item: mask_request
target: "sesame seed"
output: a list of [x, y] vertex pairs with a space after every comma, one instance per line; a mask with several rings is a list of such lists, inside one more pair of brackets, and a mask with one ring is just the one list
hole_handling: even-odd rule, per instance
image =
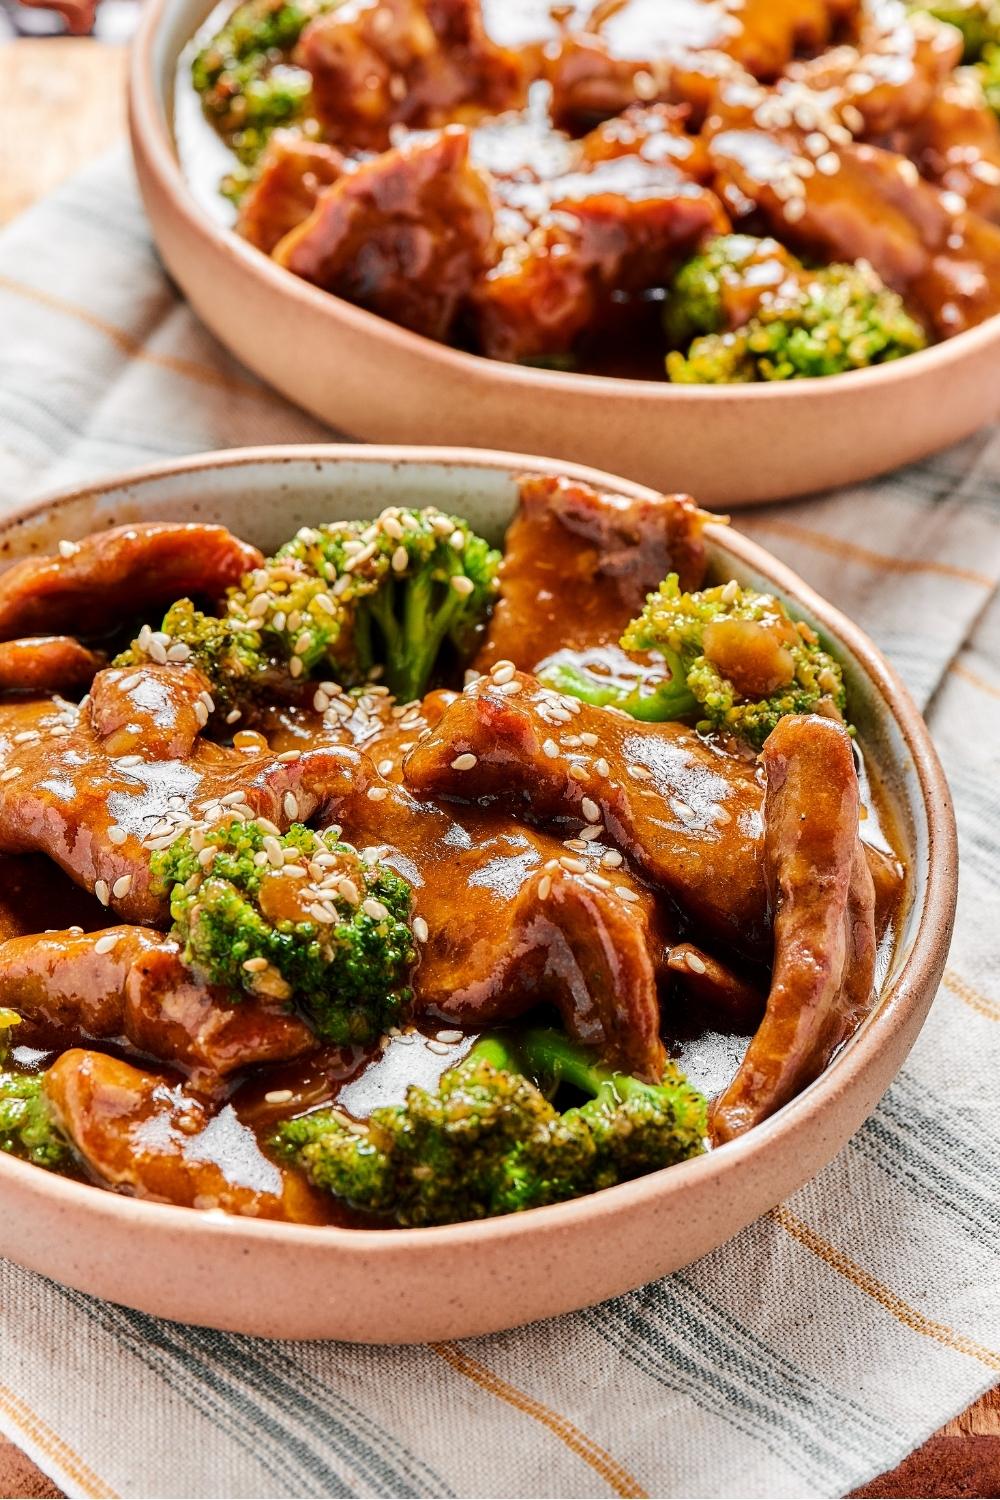
[[384, 920], [390, 915], [384, 904], [374, 898], [370, 897], [362, 902], [361, 909], [368, 916], [374, 920], [379, 921]]
[[176, 642], [168, 648], [166, 653], [168, 662], [175, 663], [182, 663], [187, 661], [191, 655], [191, 649], [185, 642]]
[[728, 604], [735, 601], [739, 593], [739, 584], [734, 578], [727, 582], [722, 591], [721, 597], [722, 601]]
[[116, 899], [121, 899], [127, 896], [132, 887], [133, 879], [132, 874], [125, 874], [118, 878], [114, 883], [112, 887], [112, 893]]
[[685, 959], [686, 965], [692, 972], [703, 976], [707, 971], [707, 967], [703, 960], [696, 954], [692, 952], [688, 952]]
[[107, 906], [110, 900], [110, 887], [104, 879], [100, 879], [95, 882], [94, 893], [101, 904]]
[[78, 544], [68, 540], [60, 540], [58, 544], [58, 550], [61, 557], [65, 559], [71, 558], [79, 552], [80, 548]]
[[796, 198], [785, 204], [784, 209], [784, 216], [787, 221], [791, 223], [797, 222], [803, 218], [806, 212], [806, 207], [803, 200]]
[[198, 853], [198, 862], [201, 867], [206, 868], [212, 864], [218, 852], [217, 846], [211, 845], [207, 845]]
[[600, 824], [593, 824], [581, 829], [579, 836], [580, 840], [588, 844], [602, 837], [604, 830]]
[[279, 763], [291, 763], [300, 759], [302, 751], [296, 750], [290, 750], [281, 753], [276, 758]]
[[162, 665], [167, 664], [167, 652], [165, 647], [161, 641], [154, 635], [150, 639], [147, 649], [148, 654], [154, 663]]
[[450, 764], [451, 769], [462, 772], [473, 769], [478, 764], [478, 757], [474, 754], [470, 752], [465, 752], [456, 757]]
[[7, 769], [0, 776], [0, 781], [4, 782], [8, 782], [14, 779], [21, 774], [21, 768], [15, 766]]
[[300, 655], [291, 655], [289, 662], [289, 672], [292, 678], [298, 678], [301, 674], [303, 670], [303, 663]]
[[199, 726], [203, 728], [207, 725], [209, 717], [209, 713], [205, 706], [200, 700], [194, 703], [194, 714]]
[[609, 763], [604, 757], [600, 757], [594, 763], [594, 770], [599, 777], [606, 778], [610, 775], [610, 767]]
[[563, 841], [564, 847], [575, 853], [586, 853], [588, 847], [587, 842], [582, 838], [572, 838]]
[[264, 1097], [266, 1103], [274, 1105], [284, 1104], [290, 1102], [294, 1096], [292, 1089], [280, 1089], [267, 1092]]
[[37, 741], [40, 737], [38, 731], [24, 731], [13, 736], [13, 743], [19, 744], [26, 743], [31, 743]]
[[612, 887], [609, 880], [590, 869], [587, 874], [586, 879], [587, 883], [600, 890], [610, 890]]
[[462, 597], [467, 597], [473, 593], [475, 586], [471, 579], [464, 575], [459, 574], [452, 577], [450, 581], [452, 589]]
[[679, 799], [674, 799], [672, 803], [673, 808], [678, 818], [684, 823], [689, 824], [695, 821], [697, 815], [694, 810], [687, 804]]
[[380, 775], [387, 776], [392, 772], [394, 764], [392, 760], [387, 758], [379, 762], [377, 768]]
[[573, 856], [561, 856], [559, 862], [562, 868], [568, 872], [581, 874], [586, 872], [588, 867], [586, 863], [581, 859]]
[[118, 758], [116, 763], [119, 768], [128, 768], [142, 764], [142, 757], [138, 755], [128, 755]]
[[494, 683], [501, 685], [511, 681], [515, 674], [515, 669], [514, 664], [508, 661], [504, 661], [494, 666], [491, 673]]
[[287, 791], [284, 796], [282, 805], [285, 815], [293, 821], [297, 819], [299, 815], [299, 804], [293, 792]]
[[576, 764], [571, 764], [568, 768], [568, 773], [570, 777], [580, 782], [585, 782], [588, 778], [588, 772], [582, 765]]
[[590, 748], [596, 747], [599, 743], [599, 739], [597, 735], [591, 732], [582, 732], [579, 737], [580, 743]]
[[401, 545], [395, 549], [392, 555], [391, 564], [393, 571], [400, 573], [404, 572], [408, 566], [409, 558], [407, 549]]
[[538, 898], [542, 901], [546, 900], [551, 892], [552, 884], [552, 876], [546, 873], [539, 882], [537, 889]]
[[218, 799], [221, 806], [232, 806], [246, 802], [246, 793], [242, 790], [235, 790], [222, 796]]
[[412, 928], [413, 934], [417, 941], [421, 943], [426, 943], [429, 935], [429, 929], [426, 920], [421, 916], [417, 916], [413, 919]]
[[624, 899], [633, 903], [637, 902], [641, 899], [636, 892], [627, 887], [619, 885], [615, 888], [618, 894]]
[[284, 860], [284, 850], [278, 839], [270, 835], [263, 839], [263, 849], [270, 864], [276, 868], [282, 868]]
[[388, 795], [388, 788], [380, 786], [372, 786], [368, 788], [366, 795], [369, 800], [378, 802], [385, 799]]
[[558, 755], [558, 748], [553, 739], [547, 738], [542, 745], [542, 750], [546, 757], [555, 759]]
[[124, 691], [129, 691], [139, 684], [142, 679], [142, 673], [139, 671], [135, 671], [124, 678], [120, 680], [119, 686]]
[[505, 696], [511, 696], [520, 693], [521, 689], [520, 682], [513, 681], [507, 681], [497, 685], [496, 691]]
[[265, 957], [259, 956], [248, 959], [242, 963], [243, 970], [249, 973], [257, 973], [264, 972], [269, 966], [268, 961]]
[[617, 868], [621, 866], [623, 862], [623, 857], [619, 851], [615, 850], [609, 850], [602, 856], [601, 865], [607, 868]]
[[595, 823], [599, 821], [601, 816], [600, 810], [595, 802], [590, 797], [583, 797], [581, 804], [581, 810], [585, 819], [590, 823]]
[[118, 942], [120, 937], [120, 933], [108, 933], [99, 938], [94, 945], [94, 953], [102, 955], [111, 952]]
[[628, 773], [634, 778], [640, 780], [648, 780], [651, 776], [651, 772], [645, 767], [638, 764], [632, 764], [628, 766]]
[[337, 890], [339, 895], [352, 906], [358, 906], [360, 899], [360, 893], [358, 888], [354, 881], [347, 877], [343, 877], [337, 884]]

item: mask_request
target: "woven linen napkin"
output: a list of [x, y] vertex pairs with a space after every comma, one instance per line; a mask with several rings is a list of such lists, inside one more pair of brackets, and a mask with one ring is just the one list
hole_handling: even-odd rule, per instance
[[[597, 1308], [498, 1336], [411, 1349], [269, 1342], [170, 1324], [80, 1295], [9, 1264], [0, 1264], [0, 1427], [73, 1496], [835, 1496], [886, 1470], [1000, 1378], [1000, 908], [996, 895], [1000, 834], [1000, 431], [985, 431], [959, 448], [871, 485], [738, 517], [738, 525], [770, 547], [875, 636], [925, 706], [956, 797], [963, 859], [958, 927], [945, 983], [912, 1055], [875, 1115], [819, 1178], [735, 1239], [689, 1269]], [[125, 160], [118, 154], [76, 179], [0, 235], [0, 505], [139, 463], [212, 447], [332, 436], [262, 387], [217, 346], [178, 299], [159, 268]]]

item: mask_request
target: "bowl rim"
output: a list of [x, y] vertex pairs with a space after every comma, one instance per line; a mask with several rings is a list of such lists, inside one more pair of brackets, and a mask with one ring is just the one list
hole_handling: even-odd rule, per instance
[[128, 114], [133, 143], [141, 142], [147, 167], [190, 230], [276, 294], [292, 297], [311, 316], [338, 322], [356, 334], [383, 341], [391, 352], [422, 358], [460, 378], [488, 380], [528, 393], [591, 397], [616, 396], [671, 405], [774, 401], [799, 402], [810, 400], [817, 390], [842, 389], [844, 380], [858, 393], [877, 385], [903, 385], [936, 372], [942, 379], [952, 365], [1000, 340], [1000, 312], [978, 325], [898, 360], [832, 376], [744, 385], [678, 386], [669, 382], [532, 368], [460, 350], [411, 331], [309, 283], [280, 266], [227, 227], [216, 222], [200, 206], [186, 178], [167, 124], [167, 100], [160, 96], [153, 55], [161, 23], [178, 0], [146, 0], [132, 45], [128, 69]]
[[[844, 1052], [812, 1084], [761, 1125], [717, 1150], [633, 1180], [563, 1203], [496, 1218], [440, 1226], [386, 1230], [297, 1224], [209, 1212], [130, 1197], [59, 1176], [0, 1152], [0, 1189], [5, 1179], [67, 1213], [84, 1212], [121, 1227], [162, 1228], [163, 1234], [213, 1235], [255, 1243], [258, 1239], [293, 1250], [324, 1249], [374, 1262], [453, 1246], [459, 1239], [483, 1247], [547, 1230], [567, 1230], [582, 1222], [676, 1196], [703, 1179], [721, 1182], [750, 1168], [755, 1158], [805, 1125], [875, 1061], [880, 1051], [920, 1008], [946, 959], [957, 902], [957, 832], [948, 783], [920, 711], [896, 672], [864, 632], [763, 547], [725, 525], [712, 522], [705, 531], [710, 542], [769, 579], [848, 648], [891, 713], [911, 760], [927, 829], [927, 872], [922, 915], [909, 953], [889, 981], [878, 1007]], [[37, 498], [13, 509], [0, 519], [0, 541], [13, 543], [3, 566], [18, 560], [17, 532], [26, 523], [56, 516], [65, 505], [171, 478], [251, 466], [325, 465], [339, 461], [401, 467], [461, 467], [510, 473], [558, 474], [632, 499], [657, 499], [655, 490], [586, 466], [497, 450], [334, 443], [266, 446], [215, 451], [147, 465]]]

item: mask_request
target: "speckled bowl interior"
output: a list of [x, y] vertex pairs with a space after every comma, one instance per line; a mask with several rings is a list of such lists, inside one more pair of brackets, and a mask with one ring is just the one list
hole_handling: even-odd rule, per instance
[[[919, 1031], [940, 981], [954, 918], [957, 858], [950, 796], [922, 719], [896, 675], [865, 636], [760, 547], [723, 526], [711, 526], [709, 536], [715, 573], [773, 589], [829, 640], [846, 667], [853, 717], [896, 812], [911, 871], [907, 909], [878, 1007], [821, 1078], [766, 1123], [716, 1152], [574, 1202], [485, 1222], [434, 1229], [378, 1232], [260, 1222], [139, 1201], [64, 1179], [0, 1155], [0, 1254], [78, 1288], [160, 1316], [252, 1333], [297, 1338], [333, 1337], [362, 1342], [409, 1342], [486, 1332], [590, 1304], [680, 1267], [713, 1249], [815, 1174], [862, 1123], [890, 1082]], [[650, 492], [606, 475], [517, 455], [452, 450], [316, 447], [245, 450], [184, 460], [34, 505], [0, 522], [0, 566], [111, 524], [154, 519], [217, 521], [270, 550], [303, 524], [376, 513], [387, 503], [414, 505], [432, 502], [466, 517], [479, 530], [499, 542], [515, 508], [519, 473], [563, 471], [607, 489], [635, 496]]]

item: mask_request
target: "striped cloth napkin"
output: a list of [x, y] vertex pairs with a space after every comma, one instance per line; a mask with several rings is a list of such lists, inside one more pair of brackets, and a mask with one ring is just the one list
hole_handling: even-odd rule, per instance
[[[925, 706], [956, 795], [963, 861], [958, 927], [946, 980], [916, 1049], [875, 1115], [819, 1178], [724, 1247], [685, 1271], [597, 1308], [496, 1337], [405, 1349], [268, 1342], [169, 1324], [62, 1288], [12, 1265], [0, 1263], [0, 1427], [73, 1496], [835, 1496], [886, 1470], [1000, 1378], [1000, 982], [997, 871], [1000, 849], [1000, 431], [985, 431], [957, 449], [886, 479], [823, 499], [757, 511], [738, 520], [872, 633]], [[82, 175], [0, 235], [0, 504], [142, 462], [211, 447], [331, 436], [264, 389], [213, 342], [177, 298], [157, 264], [128, 167], [119, 155]]]

